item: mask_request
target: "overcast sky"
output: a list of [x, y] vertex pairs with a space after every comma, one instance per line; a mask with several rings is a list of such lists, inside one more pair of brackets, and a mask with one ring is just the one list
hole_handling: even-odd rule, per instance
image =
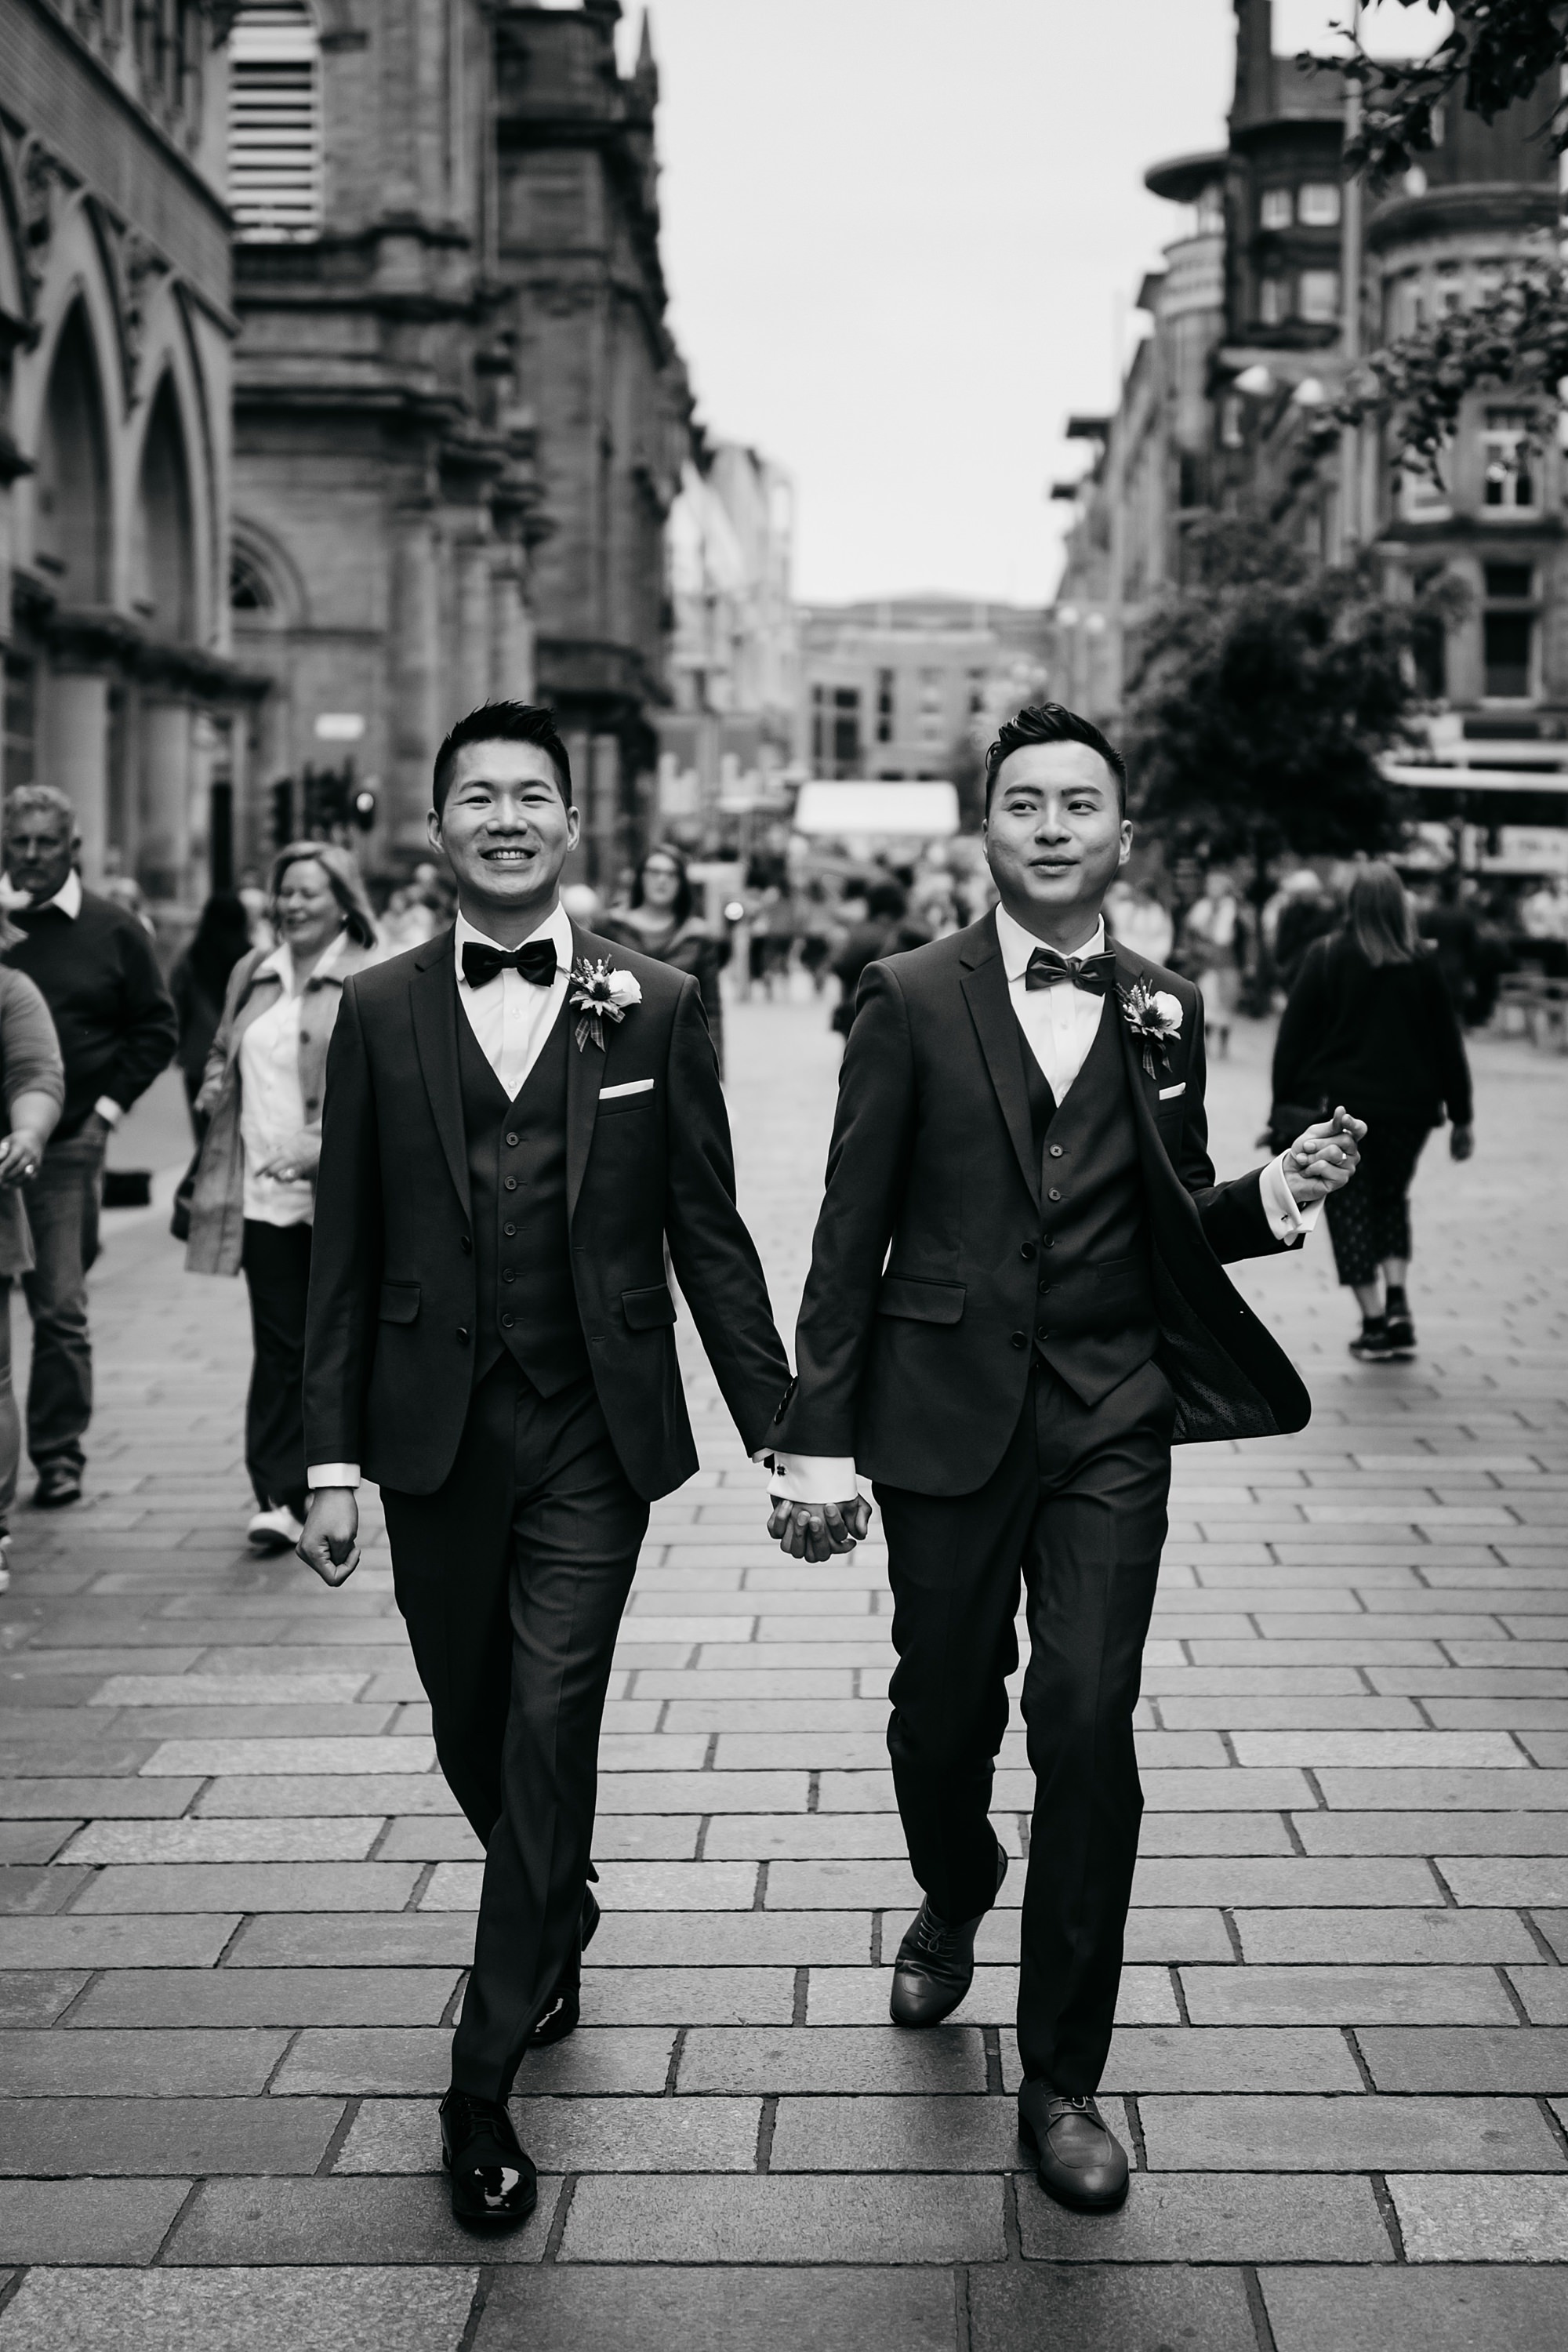
[[[1055, 583], [1064, 508], [1048, 504], [1049, 483], [1079, 462], [1060, 439], [1068, 412], [1106, 408], [1137, 325], [1130, 302], [1181, 216], [1144, 191], [1142, 173], [1154, 161], [1222, 143], [1234, 69], [1234, 0], [652, 0], [653, 36], [662, 78], [659, 136], [665, 257], [675, 328], [709, 429], [760, 446], [794, 473], [798, 498], [797, 591], [810, 600], [940, 588], [981, 597], [1040, 600]], [[1350, 0], [1278, 0], [1277, 48], [1295, 48], [1347, 9]], [[628, 4], [625, 40], [635, 47], [638, 12]]]

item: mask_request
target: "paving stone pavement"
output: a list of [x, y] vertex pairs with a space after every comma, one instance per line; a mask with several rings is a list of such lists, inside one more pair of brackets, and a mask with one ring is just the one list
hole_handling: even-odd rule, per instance
[[[16, 1584], [0, 1609], [0, 2352], [235, 2347], [723, 2352], [1005, 2352], [1059, 2338], [1087, 2352], [1536, 2351], [1568, 2341], [1568, 1357], [1567, 1065], [1489, 1038], [1478, 1043], [1480, 1156], [1461, 1171], [1433, 1147], [1417, 1185], [1416, 1363], [1358, 1368], [1326, 1245], [1238, 1275], [1307, 1371], [1317, 1409], [1299, 1440], [1181, 1453], [1139, 1727], [1148, 1805], [1107, 2104], [1137, 2164], [1125, 2212], [1089, 2221], [1043, 2199], [1016, 2146], [1012, 1996], [1020, 1872], [982, 1934], [974, 1992], [948, 2028], [917, 2040], [886, 2022], [887, 1963], [914, 1901], [883, 1748], [889, 1612], [879, 1540], [827, 1569], [787, 1563], [764, 1538], [760, 1495], [698, 1354], [686, 1350], [704, 1469], [655, 1511], [606, 1714], [597, 1847], [605, 1907], [577, 2036], [526, 2070], [519, 2118], [544, 2177], [535, 2221], [500, 2243], [454, 2227], [438, 2170], [434, 2108], [470, 1940], [478, 1853], [439, 1780], [374, 1514], [366, 1566], [341, 1593], [245, 1554], [238, 1433], [247, 1338], [239, 1286], [184, 1277], [160, 1213], [115, 1217], [94, 1292], [100, 1396], [85, 1507], [63, 1517], [18, 1513]], [[742, 1190], [787, 1331], [802, 1279], [832, 1102], [836, 1053], [819, 1005], [736, 1006], [730, 1048]], [[1247, 1028], [1212, 1087], [1221, 1166], [1246, 1165], [1263, 1108], [1267, 1035]], [[997, 1829], [1015, 1855], [1026, 1849], [1029, 1776], [1015, 1724], [997, 1780]]]

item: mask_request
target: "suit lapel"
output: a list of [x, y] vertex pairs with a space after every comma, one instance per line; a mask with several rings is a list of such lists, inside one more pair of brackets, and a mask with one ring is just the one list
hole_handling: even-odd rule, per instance
[[454, 932], [433, 941], [417, 956], [410, 985], [412, 1016], [417, 1054], [438, 1137], [466, 1215], [472, 1215], [456, 1023], [462, 1016], [457, 1002]]
[[[566, 1128], [567, 1216], [573, 1216], [584, 1176], [614, 1024], [602, 1024], [607, 1031], [603, 1052], [589, 1039], [580, 1050], [575, 1038], [576, 1015], [571, 1010], [569, 994], [566, 1016], [569, 1025]], [[572, 923], [573, 964], [584, 960], [599, 961], [611, 951], [605, 942], [592, 938]]]
[[972, 932], [972, 942], [961, 953], [966, 967], [961, 982], [1023, 1176], [1037, 1209], [1040, 1205], [1039, 1170], [1026, 1080], [1021, 1057], [1021, 1037], [1010, 997], [994, 921], [989, 916]]

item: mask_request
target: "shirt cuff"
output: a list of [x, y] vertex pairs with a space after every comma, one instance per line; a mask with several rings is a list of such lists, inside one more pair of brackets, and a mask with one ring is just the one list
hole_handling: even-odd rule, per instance
[[105, 1095], [97, 1098], [93, 1107], [94, 1111], [111, 1129], [117, 1128], [124, 1116], [123, 1107], [112, 1098]]
[[1313, 1230], [1322, 1209], [1321, 1198], [1304, 1205], [1297, 1203], [1284, 1171], [1284, 1155], [1280, 1154], [1260, 1171], [1260, 1191], [1262, 1205], [1271, 1233], [1277, 1240], [1288, 1244]]
[[855, 1499], [859, 1491], [855, 1461], [852, 1457], [815, 1457], [774, 1452], [771, 1490], [774, 1497], [813, 1505], [839, 1504]]
[[354, 1464], [334, 1463], [307, 1467], [307, 1484], [310, 1490], [336, 1487], [358, 1488], [361, 1475], [359, 1465]]

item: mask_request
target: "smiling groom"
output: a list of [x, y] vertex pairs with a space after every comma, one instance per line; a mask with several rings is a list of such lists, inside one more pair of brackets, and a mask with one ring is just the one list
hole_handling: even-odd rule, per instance
[[581, 1949], [599, 1920], [589, 1881], [600, 1726], [616, 1641], [650, 1507], [698, 1468], [676, 1352], [665, 1242], [717, 1379], [750, 1453], [763, 1444], [789, 1374], [756, 1252], [736, 1208], [730, 1128], [696, 981], [581, 930], [559, 905], [559, 875], [579, 832], [567, 755], [548, 709], [500, 702], [456, 725], [436, 758], [430, 839], [450, 863], [459, 900], [456, 929], [347, 982], [329, 1055], [307, 1328], [303, 1402], [311, 1502], [299, 1552], [332, 1586], [356, 1566], [359, 1475], [381, 1485], [395, 1583], [446, 1779], [486, 1850], [476, 1943], [439, 2122], [455, 2212], [467, 2221], [513, 2222], [533, 2210], [537, 2179], [505, 2107], [522, 2055], [576, 2025]]
[[911, 1865], [926, 1898], [896, 1956], [890, 2012], [900, 2026], [928, 2027], [952, 2013], [970, 1989], [976, 1934], [1008, 1867], [988, 1818], [1023, 1575], [1031, 1646], [1022, 1699], [1036, 1796], [1022, 1914], [1020, 2130], [1047, 2192], [1086, 2210], [1110, 2210], [1126, 2194], [1127, 2160], [1094, 2103], [1114, 2018], [1142, 1805], [1131, 1725], [1164, 1536], [1173, 1442], [1297, 1431], [1310, 1410], [1296, 1371], [1227, 1281], [1221, 1263], [1289, 1248], [1355, 1165], [1362, 1124], [1337, 1112], [1262, 1171], [1217, 1184], [1207, 1153], [1202, 1005], [1195, 988], [1106, 937], [1100, 904], [1131, 849], [1123, 761], [1096, 728], [1058, 705], [1020, 710], [988, 752], [985, 850], [1001, 906], [969, 929], [867, 968], [847, 1045], [826, 1181], [797, 1333], [797, 1384], [776, 1424], [773, 1532], [795, 1556], [819, 1559], [866, 1532], [856, 1469], [871, 1477], [889, 1547], [896, 1664], [888, 1743]]

